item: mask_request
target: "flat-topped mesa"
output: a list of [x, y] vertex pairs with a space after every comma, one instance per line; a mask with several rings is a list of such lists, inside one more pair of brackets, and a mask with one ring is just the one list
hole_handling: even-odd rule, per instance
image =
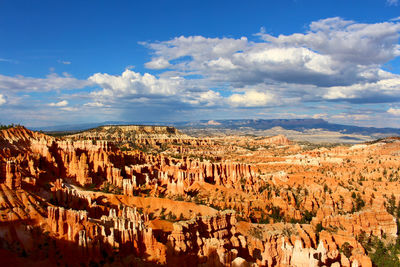
[[96, 129], [101, 129], [107, 131], [114, 130], [121, 131], [124, 133], [130, 133], [134, 132], [140, 135], [141, 134], [165, 134], [169, 136], [182, 135], [175, 127], [167, 126], [142, 125], [108, 125], [104, 126], [101, 126]]
[[200, 139], [192, 137], [182, 133], [173, 127], [167, 126], [157, 126], [135, 125], [105, 125], [107, 126], [102, 126], [75, 134], [63, 137], [67, 139], [78, 140], [86, 139], [95, 140], [106, 140], [116, 142], [123, 142], [121, 143], [133, 142], [138, 145], [151, 145], [172, 144], [201, 145], [208, 145], [213, 143], [210, 138]]
[[194, 139], [191, 137], [186, 135], [179, 132], [176, 128], [167, 126], [156, 126], [134, 125], [108, 125], [106, 126], [102, 126], [79, 133], [67, 136], [66, 138], [71, 139], [78, 140], [87, 139], [102, 140], [125, 141], [133, 141], [143, 139], [161, 139], [159, 140], [168, 139]]

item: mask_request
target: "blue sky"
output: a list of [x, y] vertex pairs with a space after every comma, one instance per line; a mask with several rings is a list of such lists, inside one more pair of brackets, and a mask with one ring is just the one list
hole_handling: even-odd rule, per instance
[[15, 1], [0, 1], [0, 123], [21, 123], [28, 126], [44, 126], [74, 123], [112, 121], [160, 122], [207, 119], [258, 118], [322, 118], [331, 122], [380, 127], [400, 127], [400, 4], [397, 0], [355, 1], [330, 0], [236, 1]]

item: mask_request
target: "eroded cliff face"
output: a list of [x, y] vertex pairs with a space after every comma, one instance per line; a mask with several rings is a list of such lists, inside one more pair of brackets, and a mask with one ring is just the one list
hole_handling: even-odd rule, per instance
[[75, 140], [109, 140], [115, 142], [128, 143], [133, 142], [137, 145], [158, 145], [170, 143], [181, 144], [200, 145], [211, 141], [208, 139], [199, 140], [201, 139], [194, 138], [182, 133], [173, 127], [165, 126], [128, 125], [111, 125], [107, 126], [103, 126], [80, 133], [67, 136], [68, 139]]
[[[378, 239], [389, 243], [397, 238], [397, 218], [400, 190], [396, 182], [398, 178], [400, 144], [396, 142], [369, 144], [362, 147], [339, 147], [308, 150], [287, 140], [284, 136], [259, 139], [229, 137], [224, 143], [218, 138], [206, 141], [180, 135], [172, 128], [139, 128], [135, 126], [124, 126], [110, 138], [97, 132], [77, 135], [72, 138], [58, 139], [20, 127], [0, 131], [0, 252], [19, 264], [23, 258], [30, 265], [80, 265], [110, 264], [115, 265], [220, 266], [373, 266], [369, 255], [374, 251], [365, 249], [366, 243]], [[112, 140], [119, 142], [130, 134], [139, 143], [145, 141], [157, 150], [162, 139], [169, 140], [169, 148], [159, 153], [129, 149], [123, 152]], [[105, 127], [100, 133], [114, 129]], [[198, 155], [203, 150], [206, 156]]]

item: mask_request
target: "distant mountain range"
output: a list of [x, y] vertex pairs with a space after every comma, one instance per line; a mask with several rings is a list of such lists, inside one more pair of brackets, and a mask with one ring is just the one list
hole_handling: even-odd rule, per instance
[[322, 119], [247, 119], [239, 119], [235, 120], [203, 120], [197, 121], [175, 122], [166, 123], [164, 122], [135, 122], [109, 121], [97, 123], [73, 124], [30, 128], [33, 130], [41, 130], [46, 132], [59, 131], [81, 131], [105, 125], [157, 125], [174, 126], [179, 129], [228, 129], [240, 131], [241, 129], [266, 130], [276, 127], [280, 127], [287, 130], [302, 132], [309, 130], [316, 129], [326, 131], [339, 132], [343, 134], [377, 135], [400, 135], [400, 128], [387, 128], [365, 127], [337, 124], [328, 122]]
[[196, 122], [189, 122], [175, 123], [174, 125], [179, 128], [203, 128], [226, 129], [239, 130], [245, 128], [250, 128], [256, 130], [267, 130], [276, 127], [280, 127], [287, 130], [292, 130], [302, 132], [307, 130], [318, 129], [328, 131], [339, 132], [343, 134], [352, 134], [371, 135], [375, 134], [392, 135], [400, 135], [400, 128], [385, 128], [365, 127], [346, 125], [330, 123], [322, 119], [267, 119], [269, 120], [261, 119], [240, 119], [238, 120], [213, 120], [209, 121], [205, 120]]

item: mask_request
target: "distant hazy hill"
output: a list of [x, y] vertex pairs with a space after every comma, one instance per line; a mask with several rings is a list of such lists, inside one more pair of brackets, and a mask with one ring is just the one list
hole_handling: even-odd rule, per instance
[[279, 134], [283, 134], [292, 140], [303, 141], [307, 141], [320, 143], [324, 142], [357, 143], [373, 140], [389, 136], [400, 136], [400, 128], [386, 128], [364, 127], [345, 125], [330, 123], [322, 119], [271, 119], [267, 120], [261, 119], [239, 119], [237, 120], [207, 120], [163, 123], [165, 122], [123, 122], [117, 121], [98, 123], [94, 123], [33, 128], [33, 130], [42, 130], [48, 132], [75, 132], [98, 127], [104, 125], [149, 125], [172, 126], [182, 130], [186, 134], [194, 136], [217, 135], [243, 135], [270, 136]]
[[322, 119], [272, 119], [268, 120], [260, 119], [240, 119], [238, 120], [220, 120], [191, 122], [175, 123], [178, 128], [202, 128], [229, 129], [238, 130], [242, 128], [251, 128], [255, 130], [267, 130], [276, 127], [280, 127], [287, 130], [293, 130], [301, 132], [306, 130], [317, 129], [339, 132], [349, 134], [360, 134], [364, 135], [385, 134], [400, 135], [400, 129], [396, 128], [384, 128], [364, 127], [345, 125], [330, 123]]
[[[106, 121], [104, 122], [90, 123], [74, 124], [70, 124], [51, 126], [36, 127], [32, 127], [29, 129], [38, 131], [41, 130], [47, 132], [73, 132], [86, 130], [96, 128], [100, 126], [109, 125], [167, 125], [162, 123], [148, 122], [139, 122], [141, 123], [136, 122], [114, 121]], [[173, 124], [168, 124], [171, 125]]]

